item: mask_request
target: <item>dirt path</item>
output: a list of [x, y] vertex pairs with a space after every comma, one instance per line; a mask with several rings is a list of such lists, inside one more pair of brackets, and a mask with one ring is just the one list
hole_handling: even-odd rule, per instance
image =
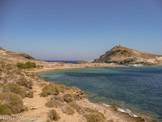
[[[30, 109], [27, 111], [25, 111], [21, 113], [13, 115], [17, 117], [17, 119], [15, 119], [14, 122], [33, 122], [33, 121], [36, 122], [47, 122], [48, 118], [48, 112], [52, 109], [54, 109], [52, 108], [50, 108], [46, 107], [45, 104], [48, 100], [49, 98], [44, 97], [40, 97], [40, 95], [38, 94], [40, 94], [42, 90], [41, 89], [38, 85], [34, 85], [33, 88], [34, 93], [34, 97], [32, 98], [27, 98], [23, 99], [24, 103], [24, 107], [28, 107]], [[62, 112], [60, 108], [54, 108], [56, 110], [58, 114], [59, 114], [61, 118], [58, 122], [85, 122], [85, 119], [80, 115], [76, 112], [74, 115], [67, 115], [63, 113]], [[13, 122], [13, 119], [8, 122]]]

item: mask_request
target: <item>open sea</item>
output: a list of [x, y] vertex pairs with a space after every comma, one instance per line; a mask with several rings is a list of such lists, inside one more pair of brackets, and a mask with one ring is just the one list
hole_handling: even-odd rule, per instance
[[81, 61], [72, 61], [60, 60], [43, 60], [41, 61], [52, 62], [60, 62], [69, 63], [76, 64]]
[[93, 102], [102, 103], [106, 105], [110, 105], [115, 106], [119, 109], [118, 110], [127, 112], [134, 116], [138, 115], [139, 113], [148, 115], [154, 118], [157, 122], [162, 122], [162, 67], [156, 66], [143, 67], [145, 66], [141, 67], [121, 68], [89, 68], [79, 69], [61, 70], [42, 73], [38, 74], [42, 77], [48, 77], [50, 81], [59, 84], [63, 84], [69, 86], [74, 86], [79, 88], [89, 94], [90, 94], [94, 95], [88, 99]]

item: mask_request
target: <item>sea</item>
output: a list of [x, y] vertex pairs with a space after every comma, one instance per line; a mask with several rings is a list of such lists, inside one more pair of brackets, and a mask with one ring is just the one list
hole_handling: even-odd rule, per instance
[[63, 84], [69, 86], [74, 86], [79, 88], [92, 96], [88, 98], [91, 102], [100, 103], [106, 106], [115, 106], [119, 111], [128, 113], [132, 116], [136, 117], [140, 115], [146, 115], [152, 118], [156, 121], [158, 122], [162, 122], [162, 67], [160, 66], [138, 66], [140, 67], [118, 68], [92, 68], [74, 69], [70, 69], [53, 71], [41, 73], [39, 75], [43, 78], [48, 77], [49, 81], [53, 82], [57, 84]]
[[52, 62], [60, 62], [69, 63], [76, 64], [81, 61], [72, 61], [68, 60], [70, 61], [62, 60], [43, 60], [41, 61]]

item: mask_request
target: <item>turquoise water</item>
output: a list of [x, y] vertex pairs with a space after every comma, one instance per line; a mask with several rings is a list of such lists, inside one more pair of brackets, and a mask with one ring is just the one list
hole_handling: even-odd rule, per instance
[[138, 110], [138, 112], [145, 113], [151, 115], [158, 121], [162, 121], [162, 67], [156, 67], [148, 67], [126, 68], [93, 68], [77, 69], [65, 70], [55, 71], [43, 73], [40, 74], [41, 77], [49, 77], [49, 80], [55, 83], [68, 85], [69, 86], [75, 86], [87, 92], [88, 93], [94, 94], [94, 96], [90, 98], [89, 98], [92, 102], [96, 102], [103, 103], [116, 106], [121, 108], [128, 109], [132, 110], [135, 114]]

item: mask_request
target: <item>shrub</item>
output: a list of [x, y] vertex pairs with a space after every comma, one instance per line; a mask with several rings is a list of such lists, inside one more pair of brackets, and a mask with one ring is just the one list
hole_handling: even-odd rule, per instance
[[65, 102], [66, 101], [68, 103], [73, 101], [73, 98], [71, 94], [65, 94], [63, 97]]
[[39, 95], [43, 97], [47, 97], [49, 95], [55, 95], [59, 94], [59, 92], [55, 84], [51, 83], [47, 85], [42, 89], [42, 93]]
[[60, 90], [58, 91], [63, 93], [67, 90], [67, 86], [60, 84], [55, 85], [57, 86], [57, 89]]
[[61, 107], [64, 105], [58, 101], [54, 100], [51, 100], [49, 101], [44, 105], [51, 108], [54, 107], [56, 108]]
[[58, 96], [54, 96], [50, 99], [52, 100], [56, 100], [63, 103], [64, 101], [63, 96], [57, 95]]
[[21, 69], [25, 69], [36, 68], [37, 67], [35, 63], [36, 62], [31, 62], [29, 61], [25, 63], [18, 62], [16, 65], [17, 67]]
[[26, 81], [28, 80], [24, 77], [21, 77], [16, 83], [21, 86], [28, 87], [26, 88], [32, 89], [32, 82]]
[[23, 98], [25, 98], [26, 94], [26, 93], [25, 89], [18, 85], [13, 83], [9, 83], [6, 85], [6, 89], [5, 87], [4, 92], [11, 92], [15, 93], [19, 95]]
[[80, 114], [83, 114], [84, 112], [84, 111], [83, 107], [79, 105], [75, 102], [71, 102], [67, 104], [69, 105], [74, 109]]
[[72, 115], [76, 112], [75, 111], [71, 106], [67, 105], [65, 106], [61, 109], [63, 113], [67, 114], [68, 115]]
[[18, 113], [22, 111], [23, 109], [23, 103], [22, 98], [18, 95], [14, 93], [10, 92], [2, 92], [4, 93], [0, 93], [0, 101], [2, 104], [6, 104], [11, 110], [12, 113]]
[[97, 112], [97, 111], [88, 107], [84, 107], [83, 110], [84, 108], [84, 112], [90, 113], [93, 112]]
[[53, 109], [49, 111], [48, 116], [50, 119], [51, 120], [52, 120], [56, 121], [60, 119], [60, 117], [57, 112]]
[[87, 122], [106, 122], [105, 118], [102, 113], [96, 112], [92, 112], [94, 113], [87, 114], [85, 115]]
[[11, 111], [7, 105], [3, 104], [0, 103], [0, 115], [11, 115]]

